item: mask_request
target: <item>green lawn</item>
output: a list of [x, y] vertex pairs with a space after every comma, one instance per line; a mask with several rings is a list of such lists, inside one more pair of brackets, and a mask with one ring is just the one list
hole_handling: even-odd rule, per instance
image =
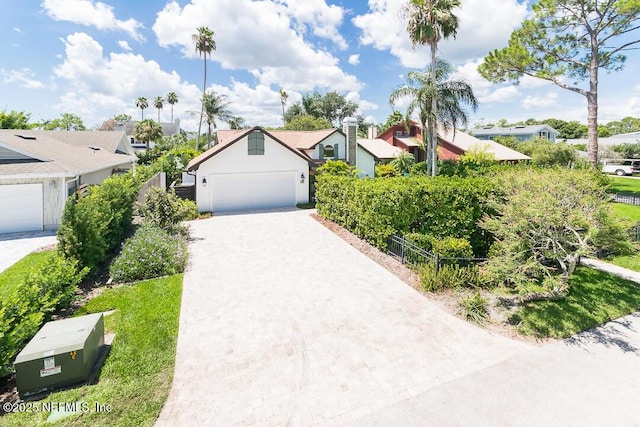
[[29, 254], [7, 269], [0, 273], [0, 298], [16, 285], [22, 282], [29, 272], [33, 272], [41, 270], [47, 263], [55, 253], [55, 250], [48, 250]]
[[540, 337], [567, 338], [577, 333], [600, 325], [606, 322], [631, 313], [640, 309], [640, 285], [634, 283], [609, 274], [585, 267], [579, 267], [569, 281], [571, 286], [568, 296], [559, 301], [541, 301], [528, 304], [520, 309], [509, 320], [517, 325], [519, 333]]
[[606, 259], [606, 262], [625, 268], [636, 271], [640, 272], [640, 254], [636, 253], [635, 254], [626, 256], [617, 256]]
[[627, 178], [623, 177], [610, 177], [611, 184], [608, 191], [612, 193], [637, 193], [640, 197], [640, 179]]
[[634, 221], [640, 221], [640, 206], [631, 205], [627, 204], [619, 203], [611, 203], [612, 209], [615, 215], [622, 219]]
[[[57, 426], [149, 426], [153, 425], [168, 395], [173, 377], [182, 287], [182, 274], [165, 278], [150, 280], [109, 290], [92, 300], [79, 311], [78, 315], [105, 311], [115, 309], [115, 313], [105, 318], [105, 330], [116, 333], [116, 338], [96, 384], [53, 393], [46, 398], [43, 402], [87, 402], [92, 409], [96, 403], [103, 405], [111, 405], [111, 413], [90, 411], [83, 414], [75, 414], [55, 424]], [[30, 426], [45, 425], [48, 413], [20, 413], [0, 417], [0, 426]]]

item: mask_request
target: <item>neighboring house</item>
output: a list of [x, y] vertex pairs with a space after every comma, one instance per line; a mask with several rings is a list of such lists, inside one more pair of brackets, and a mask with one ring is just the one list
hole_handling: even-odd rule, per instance
[[[620, 154], [613, 151], [612, 146], [624, 144], [636, 144], [640, 143], [640, 132], [634, 132], [622, 134], [614, 135], [610, 137], [598, 137], [598, 154], [599, 158], [619, 158]], [[566, 139], [565, 142], [571, 145], [584, 145], [588, 148], [589, 141], [586, 137], [579, 139]], [[579, 151], [579, 154], [586, 159], [588, 156], [587, 151]]]
[[112, 174], [132, 168], [136, 160], [132, 147], [123, 132], [109, 131], [50, 131], [28, 130], [0, 130], [0, 233], [54, 229], [59, 227], [65, 200], [82, 184], [98, 184]]
[[[453, 160], [457, 159], [471, 149], [477, 147], [481, 147], [494, 155], [497, 161], [506, 162], [529, 160], [530, 158], [525, 155], [493, 141], [489, 140], [481, 140], [473, 136], [457, 130], [455, 132], [452, 130], [446, 131], [441, 127], [438, 128], [438, 158], [441, 160]], [[394, 125], [381, 133], [378, 137], [393, 146], [400, 148], [413, 154], [417, 162], [425, 161], [426, 157], [426, 152], [420, 148], [422, 137], [422, 128], [420, 124], [414, 121], [410, 121], [408, 130], [404, 123]]]
[[199, 210], [217, 212], [234, 210], [294, 206], [299, 203], [308, 203], [310, 198], [309, 176], [314, 174], [316, 168], [328, 160], [343, 160], [372, 176], [374, 157], [365, 150], [360, 150], [357, 144], [357, 121], [346, 119], [344, 130], [334, 129], [311, 131], [266, 130], [260, 127], [243, 130], [218, 130], [218, 144], [192, 160], [187, 167], [188, 172], [196, 175], [196, 199]]
[[486, 127], [472, 130], [472, 135], [481, 140], [493, 140], [497, 137], [505, 137], [512, 136], [517, 138], [522, 141], [526, 141], [538, 137], [546, 138], [553, 142], [555, 142], [559, 132], [550, 126], [545, 124], [539, 125], [520, 125], [509, 127]]
[[[134, 137], [135, 125], [140, 122], [134, 121], [128, 121], [126, 122], [117, 122], [115, 126], [115, 130], [124, 132], [132, 147], [136, 149], [146, 149], [146, 143], [142, 141], [137, 141]], [[163, 136], [171, 136], [180, 134], [180, 119], [175, 119], [174, 123], [166, 122], [161, 122], [160, 124], [163, 129]], [[155, 144], [152, 140], [149, 144], [152, 149]]]

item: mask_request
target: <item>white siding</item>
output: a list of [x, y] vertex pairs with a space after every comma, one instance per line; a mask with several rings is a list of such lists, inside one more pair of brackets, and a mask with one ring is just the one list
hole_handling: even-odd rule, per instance
[[320, 145], [333, 147], [336, 144], [338, 144], [338, 154], [337, 159], [344, 160], [346, 159], [346, 143], [344, 135], [337, 132], [335, 132], [326, 139], [316, 146], [310, 154], [311, 159], [317, 159], [321, 160], [326, 159], [332, 159], [330, 158], [320, 158]]
[[356, 168], [361, 171], [359, 175], [361, 178], [366, 176], [371, 177], [375, 177], [375, 160], [373, 156], [368, 152], [359, 146], [357, 148], [356, 160], [357, 158]]

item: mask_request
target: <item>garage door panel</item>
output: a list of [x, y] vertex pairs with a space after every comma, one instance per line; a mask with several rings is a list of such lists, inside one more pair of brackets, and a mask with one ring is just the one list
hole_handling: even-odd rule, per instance
[[41, 183], [36, 184], [22, 184], [0, 185], [0, 233], [43, 230], [43, 187]]
[[274, 173], [226, 174], [216, 174], [210, 175], [212, 204], [214, 212], [233, 210], [268, 208], [274, 207], [295, 206], [296, 201], [295, 192], [295, 172], [280, 172]]

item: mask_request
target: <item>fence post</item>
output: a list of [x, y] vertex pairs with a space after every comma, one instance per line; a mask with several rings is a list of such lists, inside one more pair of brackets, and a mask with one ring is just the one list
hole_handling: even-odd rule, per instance
[[436, 275], [438, 274], [439, 270], [439, 266], [440, 258], [439, 253], [436, 253], [435, 256], [435, 271]]
[[404, 264], [405, 248], [405, 237], [406, 236], [402, 235], [401, 246], [401, 263]]

